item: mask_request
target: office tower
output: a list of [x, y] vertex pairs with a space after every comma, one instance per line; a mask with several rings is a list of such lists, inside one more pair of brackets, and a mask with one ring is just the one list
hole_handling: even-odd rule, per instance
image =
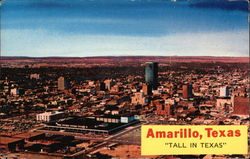
[[16, 96], [14, 95], [19, 95], [19, 89], [15, 88], [14, 88], [10, 90], [10, 94]]
[[143, 83], [142, 91], [144, 94], [145, 95], [151, 95], [152, 94], [152, 90], [151, 85], [145, 83], [144, 85]]
[[65, 90], [69, 88], [69, 82], [63, 77], [59, 77], [58, 80], [58, 90]]
[[158, 85], [158, 63], [154, 62], [146, 62], [145, 65], [145, 80], [147, 84], [151, 85], [153, 90], [156, 90]]
[[220, 97], [229, 97], [229, 88], [226, 86], [222, 87], [220, 89]]
[[184, 99], [192, 98], [193, 96], [192, 89], [192, 85], [186, 84], [187, 85], [183, 85], [182, 96]]
[[111, 89], [115, 84], [115, 83], [112, 79], [108, 79], [104, 81], [106, 89], [108, 90], [112, 90]]

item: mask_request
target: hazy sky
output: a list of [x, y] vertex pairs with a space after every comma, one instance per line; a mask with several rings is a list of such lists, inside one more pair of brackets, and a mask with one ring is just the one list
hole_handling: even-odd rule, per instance
[[249, 52], [248, 11], [248, 5], [247, 1], [229, 1], [223, 0], [217, 1], [205, 0], [181, 1], [173, 2], [166, 0], [77, 0], [4, 0], [1, 6], [1, 55], [6, 56], [77, 56], [81, 57], [90, 56], [102, 56], [111, 55], [116, 56], [125, 55], [153, 55], [168, 56], [172, 55], [185, 56], [248, 56]]

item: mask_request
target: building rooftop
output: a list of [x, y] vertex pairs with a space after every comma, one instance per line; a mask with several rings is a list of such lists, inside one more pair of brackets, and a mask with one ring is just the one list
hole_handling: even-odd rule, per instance
[[58, 122], [58, 124], [73, 125], [83, 126], [87, 126], [89, 130], [90, 129], [94, 129], [105, 130], [109, 130], [126, 124], [120, 123], [106, 123], [102, 121], [97, 121], [96, 119], [84, 118], [72, 118], [70, 119]]
[[1, 137], [0, 135], [0, 144], [6, 145], [12, 143], [22, 141], [23, 139], [16, 138], [6, 137]]
[[234, 102], [234, 109], [233, 114], [238, 115], [249, 115], [249, 98], [247, 97], [235, 97]]
[[61, 114], [65, 112], [56, 111], [53, 111], [49, 112], [45, 112], [37, 115], [50, 115]]
[[15, 138], [23, 138], [24, 139], [29, 138], [35, 136], [41, 135], [45, 133], [39, 132], [27, 132], [29, 133], [24, 133], [13, 136]]

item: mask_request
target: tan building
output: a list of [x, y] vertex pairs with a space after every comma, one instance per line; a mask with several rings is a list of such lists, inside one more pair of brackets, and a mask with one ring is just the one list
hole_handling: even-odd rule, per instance
[[108, 79], [104, 81], [105, 84], [105, 88], [108, 90], [112, 90], [111, 89], [115, 84], [115, 83], [112, 79]]
[[59, 77], [58, 80], [58, 90], [65, 90], [69, 88], [69, 84], [67, 80], [63, 77]]
[[136, 92], [132, 98], [132, 104], [136, 104], [145, 105], [146, 103], [146, 97], [145, 97], [143, 92], [137, 92], [137, 94]]
[[46, 112], [39, 114], [36, 115], [37, 122], [38, 121], [42, 121], [46, 122], [55, 121], [64, 117], [65, 115], [65, 113], [64, 112], [54, 111], [52, 112]]

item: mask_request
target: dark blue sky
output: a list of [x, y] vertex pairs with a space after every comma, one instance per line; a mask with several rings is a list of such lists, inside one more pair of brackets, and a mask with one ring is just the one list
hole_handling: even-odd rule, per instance
[[166, 56], [170, 55], [205, 56], [248, 56], [248, 5], [246, 1], [181, 1], [173, 2], [165, 0], [137, 0], [133, 1], [123, 0], [77, 0], [73, 1], [67, 0], [60, 1], [52, 0], [5, 0], [1, 7], [2, 55], [9, 56], [90, 56], [117, 55], [161, 55]]

